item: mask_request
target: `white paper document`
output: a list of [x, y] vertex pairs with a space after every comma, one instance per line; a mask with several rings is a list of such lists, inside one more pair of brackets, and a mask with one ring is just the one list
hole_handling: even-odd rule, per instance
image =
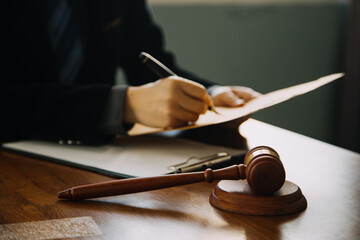
[[[248, 102], [243, 106], [234, 108], [228, 107], [215, 107], [219, 114], [217, 114], [211, 111], [207, 111], [206, 114], [200, 115], [199, 119], [193, 124], [188, 126], [177, 128], [178, 129], [188, 129], [201, 127], [209, 125], [217, 124], [226, 122], [243, 117], [247, 116], [261, 110], [275, 105], [288, 100], [295, 97], [305, 94], [344, 76], [344, 73], [337, 73], [322, 77], [318, 79], [286, 88], [274, 91], [260, 96]], [[161, 132], [175, 129], [169, 129], [151, 128], [140, 124], [137, 124], [129, 131], [129, 135], [138, 135], [152, 133], [157, 132]]]

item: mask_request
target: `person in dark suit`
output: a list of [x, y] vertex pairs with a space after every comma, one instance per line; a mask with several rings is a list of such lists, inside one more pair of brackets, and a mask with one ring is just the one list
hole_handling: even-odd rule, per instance
[[[109, 141], [117, 134], [124, 134], [136, 122], [155, 127], [170, 127], [179, 126], [195, 120], [206, 111], [208, 105], [238, 106], [258, 95], [251, 89], [243, 87], [235, 88], [214, 86], [211, 82], [196, 76], [178, 67], [172, 54], [164, 50], [164, 41], [160, 28], [153, 22], [144, 0], [110, 0], [106, 1], [86, 0], [42, 0], [32, 1], [20, 0], [11, 2], [11, 29], [5, 28], [5, 42], [2, 53], [0, 101], [1, 116], [0, 121], [0, 141], [6, 141], [22, 139], [41, 139], [55, 141], [61, 140], [91, 144], [97, 144]], [[139, 53], [143, 51], [148, 52], [166, 65], [181, 77], [172, 77], [160, 79], [139, 60]], [[122, 68], [130, 86], [115, 86], [113, 81], [117, 67]], [[206, 91], [214, 88], [211, 99]]]

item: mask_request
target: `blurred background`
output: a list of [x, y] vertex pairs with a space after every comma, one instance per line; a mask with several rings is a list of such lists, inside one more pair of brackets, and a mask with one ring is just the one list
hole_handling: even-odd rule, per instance
[[[214, 82], [225, 85], [239, 85], [248, 86], [263, 93], [305, 82], [333, 73], [346, 71], [348, 77], [337, 81], [305, 95], [254, 114], [253, 118], [323, 141], [360, 152], [360, 120], [359, 115], [360, 107], [359, 92], [359, 45], [359, 13], [355, 14], [355, 8], [359, 9], [359, 1], [343, 0], [148, 0], [155, 21], [163, 28], [167, 49], [174, 53], [180, 66]], [[118, 77], [121, 82], [122, 75], [120, 71]]]

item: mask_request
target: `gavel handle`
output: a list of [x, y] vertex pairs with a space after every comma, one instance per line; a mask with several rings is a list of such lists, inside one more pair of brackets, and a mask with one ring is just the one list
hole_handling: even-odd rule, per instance
[[109, 181], [100, 183], [77, 186], [65, 190], [58, 193], [58, 197], [61, 199], [66, 199], [77, 200], [93, 198], [110, 196], [126, 194], [160, 189], [205, 181], [210, 183], [214, 180], [222, 180], [226, 179], [231, 180], [245, 179], [245, 166], [241, 164], [217, 170], [206, 169], [204, 172], [187, 173], [161, 176], [154, 177], [136, 178], [117, 180]]

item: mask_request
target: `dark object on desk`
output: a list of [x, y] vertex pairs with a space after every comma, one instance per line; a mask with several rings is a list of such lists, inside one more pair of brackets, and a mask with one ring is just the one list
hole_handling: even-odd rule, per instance
[[226, 179], [233, 180], [246, 179], [253, 190], [258, 194], [270, 194], [280, 189], [285, 181], [285, 171], [282, 164], [278, 158], [276, 153], [273, 149], [266, 147], [259, 147], [254, 150], [249, 151], [245, 158], [245, 164], [236, 165], [218, 170], [207, 169], [203, 172], [179, 174], [153, 177], [137, 178], [111, 181], [74, 187], [58, 193], [59, 198], [64, 199], [71, 199], [76, 200], [117, 195], [133, 193], [159, 189], [176, 186], [205, 181], [210, 183], [216, 180], [221, 180]]
[[[236, 149], [249, 150], [247, 139], [242, 136], [239, 132], [239, 126], [249, 118], [248, 116], [233, 120], [223, 123], [205, 126], [203, 127], [190, 129], [183, 131], [179, 132], [176, 136], [180, 138], [183, 138], [191, 140], [219, 146], [230, 147]], [[235, 164], [243, 163], [244, 157], [242, 155], [242, 161]]]

